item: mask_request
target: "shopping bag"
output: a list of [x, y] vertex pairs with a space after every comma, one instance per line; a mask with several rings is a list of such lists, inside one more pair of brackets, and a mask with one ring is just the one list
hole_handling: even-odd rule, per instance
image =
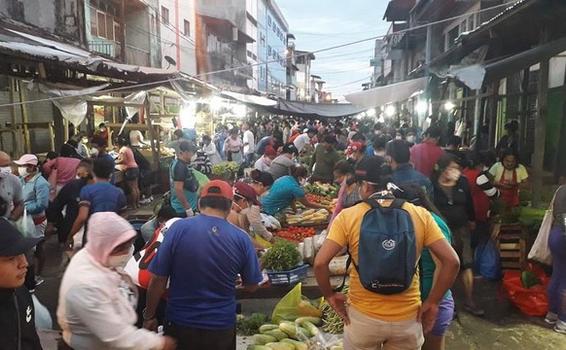
[[277, 324], [284, 320], [293, 321], [300, 317], [306, 316], [321, 317], [321, 311], [308, 300], [302, 296], [302, 283], [298, 283], [294, 288], [283, 297], [275, 307], [272, 314], [272, 323]]
[[547, 265], [552, 265], [552, 256], [548, 245], [548, 241], [553, 221], [553, 202], [552, 200], [550, 207], [546, 212], [534, 243], [528, 255], [528, 259], [534, 260]]
[[476, 272], [485, 278], [489, 280], [501, 280], [501, 270], [500, 255], [498, 250], [493, 240], [489, 239], [483, 243], [479, 245], [476, 249], [474, 258], [475, 268]]
[[35, 232], [36, 230], [35, 225], [33, 221], [33, 218], [28, 214], [26, 209], [25, 210], [25, 207], [22, 215], [15, 223], [16, 228], [17, 228], [24, 237], [35, 237]]
[[503, 278], [503, 288], [508, 299], [524, 314], [529, 316], [538, 317], [546, 315], [548, 309], [547, 288], [549, 280], [542, 270], [530, 266], [528, 270], [532, 271], [541, 282], [541, 284], [535, 285], [529, 288], [524, 287], [522, 281], [522, 271], [506, 271]]

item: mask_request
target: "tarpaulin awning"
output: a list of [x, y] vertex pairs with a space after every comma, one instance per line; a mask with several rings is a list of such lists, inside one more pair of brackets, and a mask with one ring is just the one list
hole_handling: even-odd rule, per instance
[[275, 100], [271, 99], [261, 96], [254, 95], [244, 94], [228, 91], [222, 91], [221, 94], [222, 96], [248, 105], [255, 106], [260, 106], [264, 107], [275, 106], [278, 102]]
[[276, 106], [270, 107], [265, 107], [266, 110], [276, 114], [302, 117], [307, 118], [337, 118], [346, 117], [358, 114], [367, 110], [367, 108], [365, 108], [351, 104], [323, 104], [311, 103], [296, 101], [290, 101], [279, 99]]
[[411, 97], [415, 92], [426, 89], [427, 78], [420, 78], [401, 82], [354, 93], [345, 96], [346, 100], [358, 106], [368, 109], [392, 103], [404, 101]]

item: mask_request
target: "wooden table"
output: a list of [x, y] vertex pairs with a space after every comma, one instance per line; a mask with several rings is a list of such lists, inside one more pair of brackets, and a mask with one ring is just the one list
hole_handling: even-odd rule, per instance
[[[271, 285], [268, 282], [260, 287], [257, 291], [252, 293], [239, 289], [237, 291], [237, 299], [274, 299], [281, 298], [287, 294], [291, 290], [296, 286], [294, 285], [286, 285], [282, 286], [278, 285]], [[312, 267], [309, 267], [306, 278], [302, 282], [302, 294], [310, 299], [320, 298], [322, 296], [317, 284]], [[333, 287], [337, 287], [341, 285], [343, 280], [343, 276], [332, 276], [330, 282]]]

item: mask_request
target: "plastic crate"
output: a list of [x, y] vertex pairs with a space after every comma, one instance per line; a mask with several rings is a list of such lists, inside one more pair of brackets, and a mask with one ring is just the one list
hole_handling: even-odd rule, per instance
[[297, 267], [291, 270], [285, 271], [266, 271], [271, 284], [274, 285], [292, 285], [298, 283], [306, 277], [308, 269], [308, 265], [305, 264]]

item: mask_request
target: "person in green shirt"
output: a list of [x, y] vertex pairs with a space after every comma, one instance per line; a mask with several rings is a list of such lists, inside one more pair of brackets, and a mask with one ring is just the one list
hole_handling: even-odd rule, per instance
[[311, 160], [311, 168], [314, 164], [314, 168], [311, 179], [314, 181], [331, 182], [334, 180], [333, 173], [335, 165], [340, 159], [340, 157], [335, 148], [337, 141], [334, 136], [326, 135], [322, 142], [317, 145]]

